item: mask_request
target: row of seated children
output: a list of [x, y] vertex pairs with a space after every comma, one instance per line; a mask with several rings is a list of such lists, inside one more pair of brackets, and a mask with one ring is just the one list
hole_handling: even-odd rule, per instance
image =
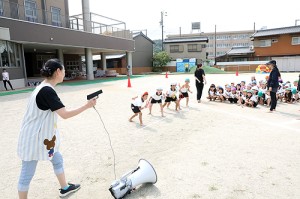
[[[211, 101], [219, 101], [223, 102], [227, 100], [231, 103], [236, 103], [239, 105], [245, 105], [251, 107], [256, 107], [258, 104], [270, 106], [271, 99], [270, 96], [270, 92], [267, 88], [267, 82], [263, 80], [259, 81], [259, 85], [256, 85], [256, 81], [254, 77], [249, 84], [245, 86], [245, 81], [240, 81], [242, 82], [235, 85], [234, 83], [225, 85], [225, 89], [222, 88], [224, 87], [218, 86], [217, 87], [212, 83], [208, 91], [208, 96], [207, 98]], [[300, 81], [293, 81], [293, 85], [288, 81], [284, 83], [280, 83], [277, 93], [277, 99], [284, 102], [288, 103], [292, 103], [300, 101], [300, 93], [298, 83]]]
[[237, 86], [231, 85], [225, 85], [225, 91], [222, 86], [217, 86], [217, 87], [213, 84], [211, 84], [209, 89], [207, 98], [211, 101], [217, 101], [215, 100], [222, 102], [229, 101], [230, 103], [234, 103], [240, 105], [245, 105], [251, 107], [256, 107], [258, 103], [258, 95], [257, 97], [258, 90], [257, 86], [255, 87], [256, 86], [251, 87], [250, 85], [243, 89], [242, 90], [240, 84], [236, 85]]

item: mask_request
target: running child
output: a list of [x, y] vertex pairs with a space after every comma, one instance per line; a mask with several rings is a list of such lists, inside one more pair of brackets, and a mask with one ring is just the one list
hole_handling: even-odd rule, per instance
[[141, 110], [147, 107], [147, 103], [144, 107], [142, 107], [143, 103], [147, 100], [148, 96], [148, 92], [146, 92], [141, 96], [137, 96], [131, 99], [134, 100], [131, 104], [131, 108], [134, 113], [134, 115], [130, 117], [129, 122], [133, 122], [133, 118], [139, 115], [140, 126], [143, 126], [142, 115], [142, 114]]
[[149, 102], [150, 102], [149, 107], [149, 114], [152, 115], [152, 108], [153, 104], [154, 104], [158, 103], [160, 106], [161, 112], [161, 116], [164, 117], [163, 110], [162, 101], [164, 97], [164, 94], [162, 93], [163, 89], [161, 88], [157, 88], [155, 94], [154, 93], [151, 97], [150, 95]]
[[179, 99], [179, 110], [180, 108], [180, 103], [181, 99], [186, 98], [186, 107], [188, 107], [189, 97], [189, 96], [188, 92], [192, 93], [192, 91], [190, 89], [190, 84], [189, 86], [190, 80], [191, 79], [187, 78], [185, 80], [185, 84], [180, 87], [179, 92], [180, 92]]
[[168, 108], [170, 104], [172, 102], [174, 102], [176, 106], [175, 109], [177, 112], [179, 108], [179, 105], [177, 95], [176, 83], [171, 83], [171, 87], [170, 88], [166, 93], [166, 97], [165, 102], [163, 106], [163, 108], [167, 105]]

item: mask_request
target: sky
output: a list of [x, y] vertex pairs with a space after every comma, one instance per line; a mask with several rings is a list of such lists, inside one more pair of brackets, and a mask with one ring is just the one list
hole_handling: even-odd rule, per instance
[[[151, 40], [162, 39], [162, 31], [160, 23], [161, 19], [161, 12], [166, 12], [168, 15], [163, 17], [164, 25], [164, 39], [168, 35], [180, 34], [185, 34], [201, 32], [214, 32], [216, 27], [217, 32], [226, 31], [253, 30], [258, 30], [263, 27], [267, 27], [267, 29], [294, 26], [297, 19], [297, 25], [300, 25], [300, 1], [289, 0], [281, 1], [257, 0], [246, 1], [234, 0], [209, 0], [205, 1], [197, 0], [156, 0], [146, 1], [130, 0], [126, 1], [116, 0], [90, 0], [90, 11], [97, 14], [122, 21], [126, 23], [126, 29], [133, 30], [147, 30], [147, 35]], [[82, 14], [81, 0], [68, 0], [69, 4], [70, 15]], [[192, 30], [191, 26], [192, 22], [201, 22], [201, 30]]]

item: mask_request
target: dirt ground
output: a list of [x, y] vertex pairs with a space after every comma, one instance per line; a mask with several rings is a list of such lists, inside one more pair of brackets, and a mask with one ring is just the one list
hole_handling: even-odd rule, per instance
[[[234, 104], [215, 102], [210, 102], [205, 98], [210, 84], [222, 85], [233, 82], [237, 83], [243, 80], [249, 82], [252, 74], [245, 74], [207, 75], [207, 84], [204, 88], [204, 95], [200, 104], [196, 102], [196, 90], [193, 75], [169, 75], [167, 79], [163, 74], [131, 79], [131, 88], [127, 88], [127, 80], [77, 86], [56, 86], [57, 91], [62, 101], [69, 110], [85, 104], [87, 95], [101, 88], [104, 92], [100, 95], [96, 107], [111, 138], [116, 163], [115, 168], [117, 179], [128, 171], [136, 168], [141, 157], [152, 164], [157, 174], [157, 183], [153, 185], [143, 185], [125, 198], [132, 199], [154, 199], [158, 198], [173, 199], [300, 199], [300, 119], [300, 103], [292, 104], [279, 103], [275, 113], [268, 113], [268, 108], [263, 106], [255, 108], [242, 108]], [[106, 199], [113, 198], [108, 190], [114, 179], [114, 160], [106, 131], [95, 110], [89, 109], [80, 115], [67, 120], [59, 119], [58, 126], [62, 137], [61, 152], [64, 157], [66, 176], [68, 181], [82, 184], [82, 188], [68, 198], [87, 199]], [[19, 130], [30, 93], [22, 93], [14, 95], [0, 97], [1, 108], [0, 123], [1, 128], [0, 151], [0, 198], [6, 199], [17, 198], [17, 184], [20, 171], [21, 162], [16, 153]], [[165, 112], [166, 117], [161, 118], [158, 105], [153, 106], [153, 115], [148, 115], [148, 109], [143, 110], [144, 127], [140, 127], [136, 117], [133, 123], [127, 122], [132, 113], [130, 108], [131, 98], [146, 91], [152, 93], [158, 87], [168, 88], [171, 82], [177, 82], [183, 84], [186, 77], [191, 79], [190, 107], [186, 109], [184, 101], [181, 102], [182, 108], [181, 112], [175, 112], [173, 103]], [[53, 172], [51, 162], [45, 161], [39, 163], [29, 191], [29, 198], [48, 199], [59, 198], [58, 193], [60, 188]], [[298, 73], [282, 73], [283, 81], [293, 81], [298, 79]], [[266, 76], [254, 74], [258, 81]]]

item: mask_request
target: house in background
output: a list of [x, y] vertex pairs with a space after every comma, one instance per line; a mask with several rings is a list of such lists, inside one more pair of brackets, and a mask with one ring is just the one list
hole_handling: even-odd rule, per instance
[[[40, 77], [40, 69], [47, 60], [51, 58], [58, 58], [63, 61], [66, 71], [66, 75], [85, 75], [86, 78], [92, 80], [94, 76], [92, 55], [103, 55], [103, 66], [106, 70], [106, 62], [105, 55], [126, 54], [126, 61], [128, 65], [132, 65], [132, 54], [134, 51], [134, 43], [131, 32], [126, 29], [126, 24], [121, 21], [102, 16], [89, 12], [89, 0], [82, 0], [83, 15], [69, 16], [68, 0], [57, 0], [53, 1], [37, 0], [0, 0], [0, 68], [6, 68], [10, 75], [11, 81], [15, 88], [25, 87], [32, 79]], [[83, 55], [87, 61], [85, 65], [82, 65], [81, 58]], [[109, 24], [102, 22], [109, 19]]]
[[227, 52], [224, 55], [216, 57], [216, 61], [219, 62], [225, 62], [250, 61], [254, 61], [254, 50], [253, 46], [249, 47], [233, 47]]
[[[153, 60], [152, 62], [153, 56], [153, 48], [154, 42], [142, 32], [136, 32], [138, 33], [133, 33], [134, 47], [134, 51], [132, 54], [132, 74], [140, 74], [148, 72], [152, 72]], [[127, 66], [128, 64], [126, 54], [117, 54], [113, 55], [110, 55], [106, 56], [106, 59], [107, 69], [113, 69], [119, 74], [127, 75]], [[94, 64], [98, 69], [99, 70], [103, 70], [102, 62], [101, 60], [101, 56], [94, 56], [93, 61], [94, 59]], [[103, 74], [105, 73], [97, 71], [99, 72], [97, 73]]]
[[251, 37], [254, 47], [256, 60], [269, 60], [273, 59], [277, 61], [277, 64], [280, 71], [300, 71], [300, 26], [292, 26], [290, 27], [286, 27], [271, 29], [259, 30], [254, 33]]
[[[206, 46], [208, 39], [207, 37], [182, 37], [172, 36], [168, 35], [166, 39], [163, 42], [163, 43], [165, 50], [173, 60], [186, 60], [193, 59], [198, 62], [202, 62], [202, 61], [207, 59]], [[173, 68], [169, 67], [170, 71], [177, 71], [176, 67]]]
[[142, 32], [138, 32], [133, 34], [133, 38], [135, 42], [135, 50], [132, 56], [133, 58], [132, 64], [133, 74], [138, 74], [146, 72], [152, 72], [153, 64], [153, 56], [154, 42]]
[[206, 47], [207, 59], [214, 60], [215, 57], [219, 57], [224, 55], [231, 49], [235, 47], [248, 47], [252, 46], [252, 42], [250, 38], [250, 37], [254, 32], [254, 30], [242, 30], [240, 31], [236, 31], [216, 32], [212, 32], [204, 33], [206, 32], [196, 33], [186, 34], [172, 35], [168, 35], [167, 38], [174, 38], [176, 37], [180, 39], [190, 38], [201, 37], [206, 37], [208, 38], [208, 42], [206, 43]]
[[220, 56], [224, 55], [230, 50], [237, 47], [244, 48], [251, 47], [253, 42], [251, 41], [250, 37], [254, 32], [254, 30], [242, 30], [240, 31], [233, 31], [217, 32], [201, 33], [202, 36], [204, 36], [208, 37], [209, 41], [207, 45], [208, 60], [209, 59], [213, 59]]

